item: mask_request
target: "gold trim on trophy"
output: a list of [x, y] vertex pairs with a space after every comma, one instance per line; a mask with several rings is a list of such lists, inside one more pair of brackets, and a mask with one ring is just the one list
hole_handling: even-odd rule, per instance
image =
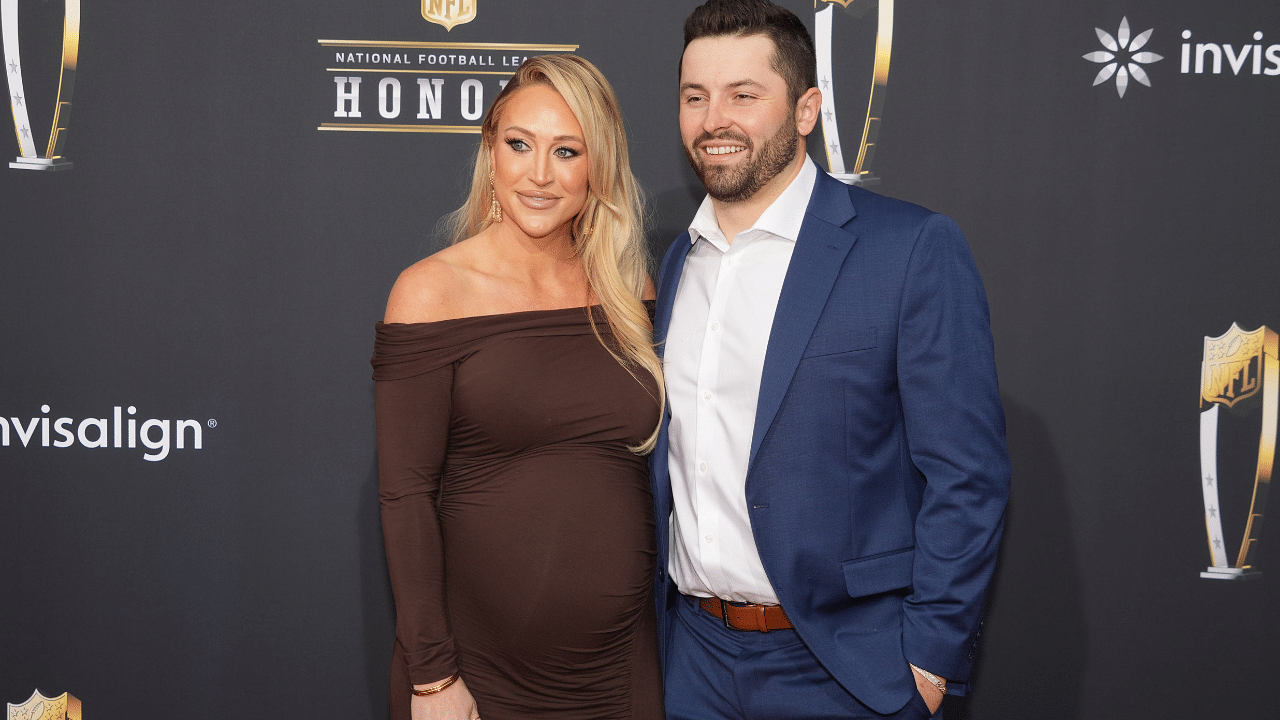
[[[878, 135], [886, 92], [892, 47], [894, 0], [822, 0], [829, 5], [815, 13], [815, 48], [817, 56], [819, 89], [822, 93], [821, 121], [829, 174], [849, 184], [869, 185], [878, 183], [880, 179], [871, 174], [871, 164]], [[838, 4], [859, 17], [873, 6], [877, 6], [877, 30], [871, 89], [855, 160], [851, 167], [846, 167], [845, 154], [841, 146], [834, 96], [834, 82], [832, 48], [832, 29], [834, 9], [831, 4]]]
[[[1201, 413], [1201, 482], [1205, 506], [1205, 519], [1212, 565], [1200, 575], [1205, 578], [1240, 579], [1259, 576], [1256, 553], [1273, 469], [1276, 447], [1278, 410], [1280, 406], [1280, 343], [1276, 332], [1264, 326], [1248, 333], [1233, 322], [1231, 329], [1217, 338], [1205, 336], [1200, 395]], [[1220, 480], [1217, 470], [1217, 438], [1220, 407], [1240, 411], [1255, 408], [1260, 402], [1262, 411], [1259, 446], [1250, 507], [1240, 547], [1234, 565], [1228, 566], [1218, 491]]]
[[18, 31], [17, 0], [0, 0], [0, 25], [2, 25], [5, 69], [9, 87], [11, 107], [21, 155], [9, 164], [10, 168], [46, 170], [70, 169], [73, 165], [63, 157], [77, 63], [80, 28], [80, 0], [64, 0], [63, 45], [59, 83], [48, 144], [44, 156], [37, 156], [24, 91]]

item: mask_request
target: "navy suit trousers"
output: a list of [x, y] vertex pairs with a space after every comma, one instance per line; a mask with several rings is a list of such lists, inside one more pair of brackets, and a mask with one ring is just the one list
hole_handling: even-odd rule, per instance
[[794, 630], [777, 630], [766, 633], [728, 629], [721, 620], [701, 609], [692, 598], [680, 595], [671, 622], [664, 674], [667, 720], [866, 720], [890, 718], [897, 720], [942, 720], [942, 710], [931, 716], [918, 692], [904, 708], [891, 715], [876, 714], [852, 696], [820, 664]]

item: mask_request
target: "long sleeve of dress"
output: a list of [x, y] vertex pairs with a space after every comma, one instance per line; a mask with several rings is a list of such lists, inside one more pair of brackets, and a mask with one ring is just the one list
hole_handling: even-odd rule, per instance
[[407, 326], [379, 326], [375, 359], [375, 393], [381, 515], [387, 561], [396, 610], [396, 641], [402, 648], [411, 684], [432, 683], [457, 673], [456, 653], [446, 610], [442, 542], [437, 506], [449, 434], [453, 365], [447, 362], [424, 373], [420, 364], [412, 371], [388, 357], [396, 353], [388, 348], [389, 340]]

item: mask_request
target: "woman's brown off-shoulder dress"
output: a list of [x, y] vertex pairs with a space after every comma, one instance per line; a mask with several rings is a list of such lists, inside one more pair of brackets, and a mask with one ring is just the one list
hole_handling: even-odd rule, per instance
[[[377, 324], [374, 359], [381, 506], [386, 552], [398, 618], [391, 676], [392, 718], [409, 719], [410, 683], [434, 683], [460, 671], [484, 720], [527, 718], [660, 720], [662, 709], [651, 588], [654, 554], [652, 506], [645, 459], [626, 449], [643, 441], [657, 424], [658, 406], [652, 381], [641, 384], [608, 353], [593, 333], [584, 308], [485, 316], [419, 324]], [[613, 338], [597, 307], [595, 324], [607, 343]]]

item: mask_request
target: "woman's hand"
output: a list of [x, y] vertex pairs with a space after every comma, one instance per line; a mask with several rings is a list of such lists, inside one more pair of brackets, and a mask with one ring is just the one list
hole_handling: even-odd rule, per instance
[[[464, 681], [460, 677], [458, 680], [440, 692], [425, 696], [412, 696], [411, 705], [411, 720], [480, 720], [476, 704]], [[431, 684], [415, 686], [415, 689], [423, 689], [431, 686]]]
[[917, 688], [931, 714], [936, 714], [938, 709], [941, 705], [944, 697], [944, 692], [942, 691], [917, 671], [913, 670], [913, 674]]

